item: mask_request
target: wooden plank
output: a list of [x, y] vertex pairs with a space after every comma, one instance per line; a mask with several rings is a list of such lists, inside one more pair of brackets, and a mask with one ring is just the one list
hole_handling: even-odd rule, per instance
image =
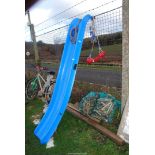
[[94, 120], [93, 120], [90, 118], [83, 115], [74, 108], [71, 107], [73, 106], [68, 105], [67, 110], [69, 112], [74, 115], [74, 116], [79, 118], [84, 121], [88, 124], [92, 126], [96, 129], [101, 133], [104, 134], [119, 145], [123, 145], [124, 144], [124, 140], [122, 139], [114, 133], [104, 127]]
[[[69, 107], [76, 111], [80, 113], [80, 111], [74, 106], [70, 103], [69, 102], [68, 107]], [[88, 116], [90, 118], [98, 123], [100, 123], [100, 120], [96, 119], [97, 118], [92, 118]]]

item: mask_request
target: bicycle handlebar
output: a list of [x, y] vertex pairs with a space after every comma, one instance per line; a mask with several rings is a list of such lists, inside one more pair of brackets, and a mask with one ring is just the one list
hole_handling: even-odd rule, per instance
[[48, 70], [48, 68], [46, 67], [36, 65], [35, 67], [38, 71], [43, 70]]

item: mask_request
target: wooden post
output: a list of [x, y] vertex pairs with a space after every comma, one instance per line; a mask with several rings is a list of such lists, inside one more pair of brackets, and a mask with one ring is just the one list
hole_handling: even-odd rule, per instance
[[36, 40], [34, 26], [31, 22], [30, 15], [29, 11], [27, 11], [28, 17], [28, 25], [30, 28], [31, 40], [32, 38], [33, 44], [35, 55], [35, 63], [38, 65], [40, 62], [38, 51]]

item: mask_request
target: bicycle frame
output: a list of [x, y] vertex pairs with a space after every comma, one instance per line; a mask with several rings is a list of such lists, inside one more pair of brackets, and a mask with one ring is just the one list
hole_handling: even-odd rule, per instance
[[45, 81], [44, 78], [39, 74], [41, 73], [37, 73], [37, 74], [34, 80], [32, 81], [34, 82], [31, 82], [32, 89], [33, 91], [36, 87], [37, 86], [36, 83], [38, 81], [40, 89], [41, 89], [42, 92], [43, 88], [43, 85], [42, 87], [41, 80], [44, 82], [45, 85]]
[[[38, 81], [41, 91], [43, 90], [43, 88], [41, 84], [41, 80], [45, 83], [45, 81], [44, 78], [40, 75], [40, 73], [37, 73], [37, 77], [36, 78]], [[40, 80], [40, 79], [42, 79]]]

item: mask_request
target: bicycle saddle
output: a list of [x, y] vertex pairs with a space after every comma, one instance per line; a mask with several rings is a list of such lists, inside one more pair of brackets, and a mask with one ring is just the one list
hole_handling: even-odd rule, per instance
[[46, 72], [50, 74], [52, 75], [55, 75], [55, 72], [51, 70]]

